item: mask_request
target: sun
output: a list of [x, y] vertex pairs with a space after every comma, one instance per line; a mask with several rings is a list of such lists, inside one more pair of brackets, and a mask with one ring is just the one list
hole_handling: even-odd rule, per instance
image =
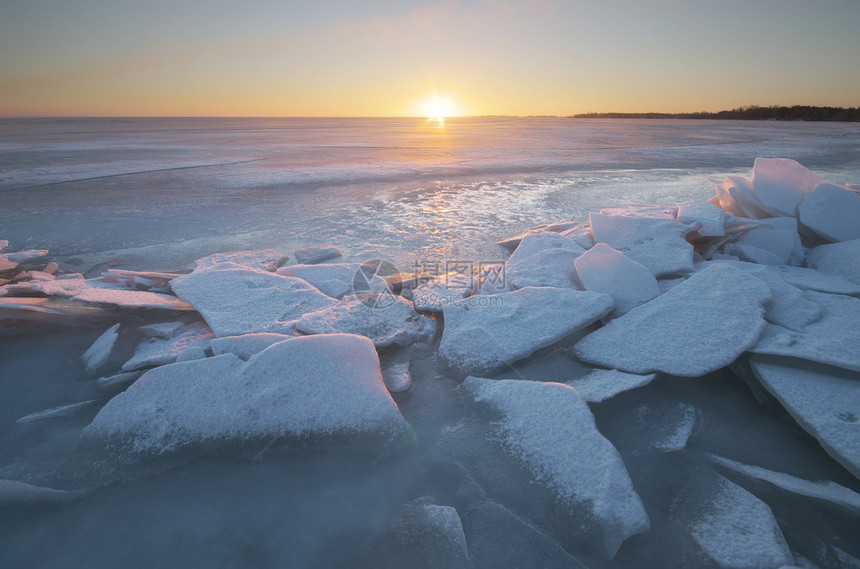
[[432, 98], [427, 100], [423, 105], [422, 109], [425, 116], [427, 116], [428, 120], [435, 121], [442, 124], [446, 118], [457, 115], [455, 106], [452, 97], [444, 98], [434, 95]]

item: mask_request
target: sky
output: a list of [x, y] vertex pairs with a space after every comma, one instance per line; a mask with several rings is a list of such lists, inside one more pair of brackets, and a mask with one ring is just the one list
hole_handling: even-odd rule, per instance
[[[675, 112], [712, 111], [752, 105], [860, 106], [860, 0], [361, 0], [243, 0], [152, 0], [126, 3], [113, 0], [8, 0], [0, 3], [0, 116], [425, 116], [432, 113], [478, 115], [567, 115], [586, 112]], [[441, 109], [430, 109], [434, 97]]]

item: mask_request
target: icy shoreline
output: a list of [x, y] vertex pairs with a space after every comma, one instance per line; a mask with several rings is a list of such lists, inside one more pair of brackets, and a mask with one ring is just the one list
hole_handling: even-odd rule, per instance
[[[491, 377], [553, 350], [577, 361], [587, 372], [548, 383], [470, 378], [459, 391], [462, 420], [445, 426], [432, 453], [452, 457], [486, 497], [461, 504], [420, 504], [429, 514], [403, 514], [420, 541], [410, 549], [440, 555], [456, 566], [484, 566], [457, 548], [479, 541], [473, 510], [516, 492], [514, 482], [488, 478], [482, 452], [519, 466], [540, 488], [528, 491], [547, 508], [527, 514], [561, 550], [594, 566], [609, 563], [627, 540], [637, 543], [671, 528], [706, 565], [767, 567], [796, 562], [809, 554], [793, 527], [788, 544], [767, 503], [714, 471], [706, 473], [706, 493], [672, 505], [668, 526], [640, 495], [652, 492], [630, 475], [610, 436], [602, 435], [589, 407], [623, 392], [646, 391], [655, 374], [672, 381], [693, 381], [731, 366], [740, 367], [762, 401], [776, 402], [855, 478], [860, 476], [860, 360], [855, 348], [860, 342], [860, 198], [856, 188], [832, 185], [790, 159], [757, 159], [751, 180], [733, 175], [716, 185], [716, 197], [669, 206], [634, 205], [592, 213], [588, 219], [543, 226], [501, 243], [514, 251], [504, 264], [465, 268], [458, 273], [392, 274], [380, 272], [380, 265], [314, 264], [340, 252], [329, 249], [295, 251], [305, 263], [288, 265], [286, 255], [270, 250], [218, 254], [198, 260], [191, 274], [113, 269], [91, 279], [44, 261], [48, 250], [8, 252], [8, 243], [0, 241], [0, 324], [6, 332], [26, 324], [80, 326], [93, 320], [119, 319], [91, 345], [84, 358], [93, 384], [129, 387], [106, 402], [83, 401], [101, 408], [83, 434], [89, 446], [109, 441], [111, 452], [168, 454], [189, 446], [211, 453], [251, 439], [363, 435], [382, 442], [387, 451], [414, 444], [409, 417], [400, 411], [396, 394], [420, 389], [409, 373], [421, 353], [448, 379], [478, 374]], [[701, 409], [681, 405], [646, 452], [656, 456], [683, 452]], [[79, 411], [66, 405], [20, 417], [22, 423], [50, 421]], [[11, 502], [40, 499], [39, 491], [9, 483]], [[116, 335], [137, 343], [133, 357], [117, 362]], [[582, 483], [603, 474], [612, 490]], [[123, 311], [149, 324], [131, 328]], [[478, 446], [476, 457], [461, 454], [462, 444]], [[599, 473], [587, 471], [588, 457], [604, 466]], [[575, 443], [562, 433], [579, 431], [582, 437]], [[577, 525], [579, 515], [593, 521]]]

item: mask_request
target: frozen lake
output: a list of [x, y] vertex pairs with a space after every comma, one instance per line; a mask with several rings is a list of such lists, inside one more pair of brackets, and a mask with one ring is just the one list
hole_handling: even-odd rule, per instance
[[[94, 379], [118, 370], [134, 353], [141, 325], [171, 320], [195, 321], [199, 316], [99, 309], [54, 324], [0, 329], [0, 478], [88, 494], [67, 502], [0, 506], [0, 567], [272, 567], [307, 568], [489, 567], [487, 553], [524, 540], [533, 567], [579, 567], [559, 543], [588, 567], [717, 567], [694, 542], [684, 517], [702, 505], [696, 501], [719, 486], [717, 472], [769, 505], [794, 557], [820, 567], [850, 567], [859, 555], [860, 508], [791, 492], [714, 464], [714, 456], [812, 481], [827, 480], [859, 493], [860, 483], [812, 438], [771, 407], [758, 404], [744, 380], [725, 369], [692, 380], [660, 375], [653, 383], [590, 406], [598, 429], [617, 448], [650, 519], [651, 529], [627, 539], [612, 560], [565, 541], [569, 520], [521, 466], [483, 440], [491, 435], [464, 400], [461, 378], [440, 365], [434, 344], [378, 350], [383, 367], [408, 361], [412, 377], [411, 390], [391, 395], [415, 435], [407, 449], [367, 449], [350, 441], [321, 446], [302, 439], [249, 440], [242, 448], [209, 448], [135, 457], [81, 438], [82, 431], [119, 387], [105, 390]], [[291, 257], [300, 246], [336, 245], [347, 262], [386, 259], [404, 271], [452, 262], [500, 263], [510, 254], [495, 242], [543, 224], [586, 219], [588, 213], [632, 203], [670, 204], [714, 196], [714, 183], [730, 175], [749, 176], [756, 156], [791, 158], [836, 184], [860, 183], [860, 126], [854, 124], [533, 118], [456, 118], [439, 124], [418, 119], [40, 119], [0, 120], [0, 238], [10, 241], [8, 251], [47, 248], [61, 269], [96, 277], [108, 268], [185, 272], [202, 256], [228, 251], [273, 249]], [[464, 525], [473, 561], [434, 565], [438, 552], [410, 517], [423, 497], [427, 503], [456, 507]], [[563, 382], [591, 371], [564, 345], [537, 354], [489, 377]], [[79, 357], [115, 321], [124, 330], [100, 374], [86, 370]], [[80, 413], [22, 424], [17, 419], [57, 405], [96, 400]], [[686, 442], [670, 452], [653, 451], [675, 435]], [[486, 509], [487, 500], [503, 505], [508, 514]]]
[[771, 123], [718, 121], [584, 120], [545, 118], [462, 118], [447, 120], [444, 126], [418, 119], [89, 119], [0, 121], [0, 229], [15, 247], [50, 249], [54, 255], [79, 262], [80, 271], [93, 272], [113, 260], [128, 269], [168, 270], [189, 267], [194, 259], [219, 251], [272, 248], [288, 254], [298, 246], [334, 243], [349, 260], [390, 259], [398, 266], [449, 259], [496, 260], [500, 254], [493, 242], [544, 223], [584, 219], [589, 212], [633, 202], [669, 204], [714, 195], [708, 179], [749, 172], [755, 156], [791, 157], [834, 182], [850, 182], [860, 167], [860, 130], [851, 124]]

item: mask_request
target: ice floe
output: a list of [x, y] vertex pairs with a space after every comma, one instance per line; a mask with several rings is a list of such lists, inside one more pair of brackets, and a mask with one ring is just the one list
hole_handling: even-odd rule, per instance
[[800, 289], [817, 291], [827, 293], [853, 295], [860, 295], [860, 285], [838, 275], [834, 275], [803, 267], [779, 266], [768, 266], [768, 270], [777, 274], [786, 282]]
[[614, 446], [599, 433], [587, 404], [575, 390], [562, 384], [514, 380], [496, 380], [468, 377], [462, 385], [476, 402], [488, 405], [503, 416], [497, 427], [507, 450], [525, 463], [537, 480], [551, 488], [563, 502], [572, 508], [583, 508], [589, 513], [581, 518], [583, 526], [592, 525], [602, 541], [603, 553], [611, 559], [627, 537], [646, 531], [650, 526], [649, 518], [631, 482], [623, 461]]
[[767, 483], [797, 495], [813, 498], [835, 504], [855, 512], [860, 512], [860, 494], [831, 481], [811, 481], [784, 473], [770, 470], [757, 466], [740, 463], [729, 459], [712, 455], [711, 459], [717, 464], [730, 470], [759, 481]]
[[544, 287], [579, 288], [574, 261], [586, 251], [573, 241], [556, 233], [542, 233], [525, 236], [505, 263], [504, 269], [506, 282], [510, 290], [515, 290], [529, 286]]
[[169, 273], [150, 271], [133, 271], [118, 269], [111, 269], [101, 274], [101, 280], [105, 282], [119, 283], [129, 288], [134, 289], [141, 287], [154, 292], [169, 292], [169, 281], [183, 275], [179, 273]]
[[841, 276], [854, 283], [860, 284], [860, 238], [854, 240], [831, 244], [820, 245], [812, 249], [807, 256], [807, 265], [812, 268], [825, 273]]
[[16, 423], [26, 423], [51, 419], [58, 417], [67, 417], [75, 415], [80, 411], [92, 406], [100, 400], [93, 399], [81, 402], [67, 404], [47, 409], [32, 413], [17, 419]]
[[385, 280], [375, 274], [370, 274], [368, 280], [359, 280], [360, 288], [356, 291], [354, 286], [357, 272], [362, 270], [362, 265], [357, 263], [346, 263], [342, 264], [298, 264], [279, 268], [276, 273], [281, 275], [300, 278], [306, 281], [327, 295], [340, 300], [347, 294], [358, 292], [387, 292], [389, 288]]
[[246, 361], [252, 356], [267, 348], [272, 345], [297, 336], [297, 334], [252, 333], [236, 336], [231, 336], [210, 339], [209, 344], [214, 355], [219, 355], [227, 353], [231, 353]]
[[716, 196], [709, 201], [727, 212], [742, 218], [748, 218], [752, 219], [765, 218], [771, 216], [764, 209], [754, 192], [752, 180], [737, 176], [727, 176], [724, 182], [716, 184]]
[[217, 338], [259, 332], [290, 333], [294, 322], [304, 314], [333, 305], [337, 302], [303, 280], [259, 270], [239, 269], [217, 269], [198, 271], [171, 281], [171, 287], [180, 298], [192, 306], [201, 314]]
[[588, 291], [609, 294], [616, 304], [611, 316], [621, 316], [631, 309], [652, 299], [661, 294], [659, 285], [650, 270], [604, 243], [598, 243], [574, 261], [579, 280]]
[[122, 371], [131, 371], [141, 368], [206, 357], [206, 351], [209, 347], [209, 341], [214, 335], [204, 323], [192, 323], [173, 330], [169, 338], [157, 337], [148, 337], [139, 343], [132, 357], [122, 365]]
[[[744, 271], [765, 283], [770, 288], [771, 298], [767, 305], [764, 317], [768, 322], [794, 330], [800, 330], [805, 326], [819, 319], [822, 313], [822, 307], [805, 296], [802, 290], [790, 284], [782, 278], [782, 269], [807, 270], [797, 267], [770, 267], [747, 262], [735, 261], [711, 261], [715, 264], [727, 264]], [[707, 264], [697, 265], [697, 269], [708, 265]]]
[[391, 393], [407, 391], [411, 387], [412, 381], [408, 362], [403, 362], [391, 366], [382, 370], [382, 376], [386, 387]]
[[[126, 290], [118, 290], [106, 288], [86, 287], [70, 298], [76, 301], [97, 304], [113, 305], [122, 308], [144, 308], [183, 311], [195, 310], [190, 304], [170, 295], [146, 291]], [[75, 282], [73, 281], [61, 281], [65, 282]]]
[[287, 260], [286, 256], [270, 249], [265, 250], [245, 251], [213, 254], [195, 261], [196, 270], [229, 269], [253, 269], [272, 272], [277, 269], [281, 264]]
[[819, 319], [805, 326], [799, 331], [789, 330], [773, 324], [768, 324], [763, 331], [757, 343], [750, 348], [750, 352], [800, 358], [857, 371], [860, 371], [860, 352], [857, 348], [860, 343], [860, 299], [848, 296], [807, 291], [804, 296], [824, 309]]
[[677, 215], [677, 206], [671, 206], [648, 204], [630, 204], [626, 207], [602, 208], [601, 213], [608, 216], [617, 216], [643, 218], [675, 220]]
[[778, 217], [759, 220], [749, 229], [743, 232], [739, 238], [724, 248], [725, 253], [737, 255], [747, 261], [768, 265], [801, 265], [804, 259], [804, 254], [798, 232], [797, 222], [794, 218]]
[[544, 287], [527, 287], [513, 292], [467, 298], [443, 307], [444, 327], [438, 353], [448, 364], [464, 373], [482, 373], [493, 370], [530, 355], [540, 348], [553, 344], [572, 333], [589, 325], [610, 312], [615, 305], [608, 295], [584, 291]]
[[342, 256], [342, 251], [338, 248], [334, 246], [316, 246], [297, 249], [294, 252], [296, 259], [299, 264], [314, 264]]
[[106, 405], [85, 430], [86, 435], [113, 438], [137, 451], [160, 452], [205, 441], [239, 440], [283, 434], [299, 436], [360, 432], [374, 432], [389, 435], [402, 433], [405, 423], [383, 383], [376, 351], [368, 339], [353, 335], [336, 334], [292, 338], [273, 345], [244, 362], [232, 354], [161, 366], [149, 371]]
[[763, 209], [772, 215], [779, 216], [796, 217], [799, 205], [816, 186], [824, 180], [795, 161], [783, 158], [766, 158], [758, 157], [754, 162], [752, 183], [756, 196], [762, 205]]
[[577, 390], [586, 402], [601, 402], [623, 392], [648, 384], [655, 378], [656, 374], [639, 375], [622, 372], [615, 370], [595, 370], [583, 377], [565, 382], [565, 384]]
[[704, 269], [662, 295], [616, 319], [582, 339], [575, 346], [576, 356], [587, 362], [632, 373], [643, 374], [658, 371], [678, 376], [697, 377], [726, 366], [757, 342], [764, 325], [764, 303], [770, 299], [770, 289], [761, 281], [739, 269], [725, 265], [713, 265]]
[[669, 219], [596, 214], [592, 213], [589, 218], [595, 243], [603, 242], [625, 254], [626, 256], [648, 268], [656, 276], [690, 273], [693, 269], [693, 245], [688, 242], [685, 237], [693, 228]]
[[739, 486], [721, 477], [716, 489], [704, 501], [701, 512], [690, 528], [692, 538], [711, 559], [721, 568], [740, 568], [760, 569], [785, 565], [793, 563], [793, 557], [770, 508], [757, 498]]
[[61, 490], [33, 485], [18, 481], [5, 479], [0, 479], [0, 506], [64, 502], [80, 498], [86, 494], [82, 491], [73, 491]]
[[345, 298], [336, 304], [301, 316], [296, 324], [296, 329], [302, 333], [313, 334], [349, 333], [369, 337], [378, 348], [393, 345], [406, 346], [423, 339], [428, 341], [436, 329], [432, 320], [417, 313], [410, 302], [401, 297], [388, 294], [369, 293]]
[[4, 254], [7, 259], [12, 262], [18, 264], [24, 264], [45, 256], [49, 254], [49, 250], [34, 250], [27, 250]]
[[677, 221], [692, 226], [696, 226], [695, 233], [701, 237], [725, 236], [725, 225], [731, 216], [728, 212], [717, 206], [703, 200], [691, 200], [677, 204]]
[[819, 441], [824, 449], [856, 477], [860, 479], [860, 379], [857, 372], [795, 360], [756, 356], [750, 360], [753, 371], [760, 382], [780, 403], [802, 427]]
[[180, 321], [173, 321], [169, 322], [163, 322], [140, 326], [138, 329], [147, 337], [160, 338], [167, 339], [173, 336], [175, 332], [184, 326], [184, 323]]
[[112, 326], [95, 340], [94, 342], [83, 355], [82, 359], [87, 369], [91, 371], [97, 370], [108, 358], [118, 337], [118, 330], [121, 323], [117, 323]]
[[823, 239], [836, 242], [860, 239], [860, 195], [843, 187], [828, 183], [820, 183], [806, 197], [799, 207], [798, 212], [799, 219], [803, 225], [810, 229]]
[[[638, 418], [642, 419], [646, 430], [656, 431], [656, 438], [650, 443], [649, 448], [666, 453], [679, 451], [684, 449], [697, 423], [698, 417], [698, 412], [695, 406], [685, 403], [677, 403], [663, 409], [657, 410], [646, 407], [641, 407], [637, 410]], [[653, 414], [660, 414], [661, 423]]]
[[464, 558], [468, 558], [467, 544], [460, 517], [456, 509], [450, 506], [442, 506], [434, 504], [428, 504], [423, 506], [429, 520], [430, 526], [442, 533], [454, 547]]

